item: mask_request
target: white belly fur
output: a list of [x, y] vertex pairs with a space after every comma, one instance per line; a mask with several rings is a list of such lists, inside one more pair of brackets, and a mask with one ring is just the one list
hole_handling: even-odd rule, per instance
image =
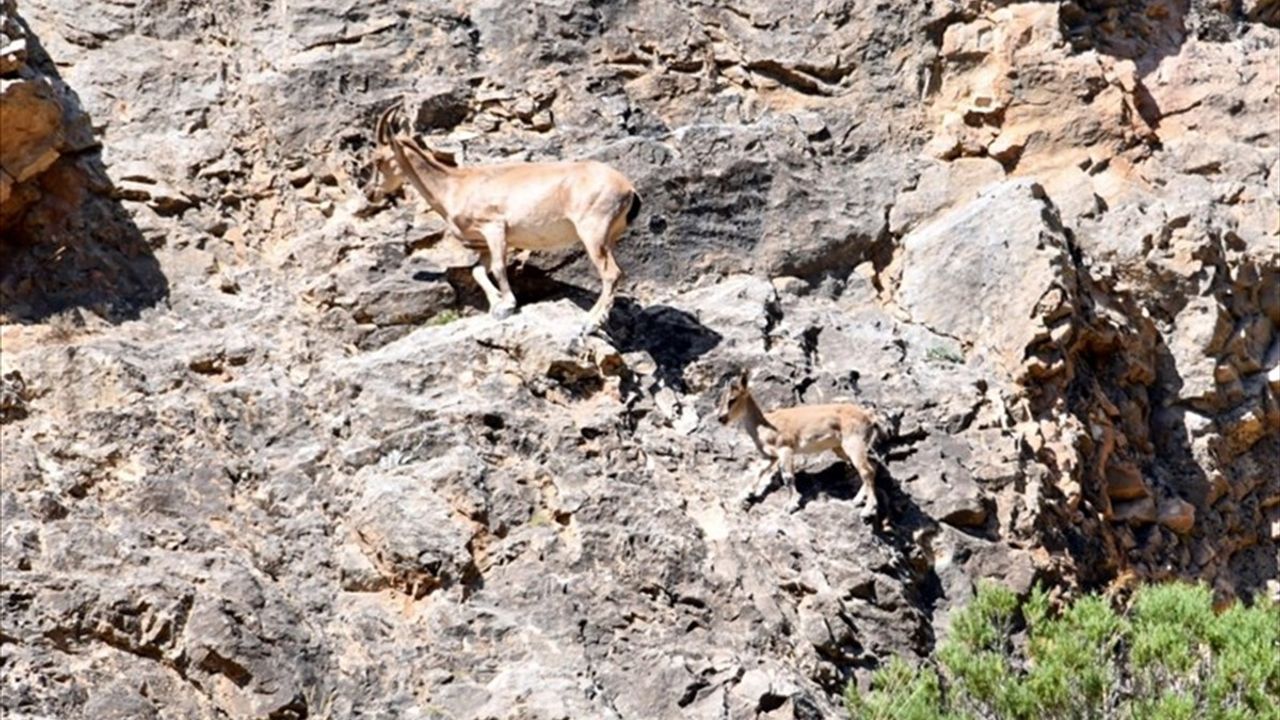
[[564, 218], [544, 224], [524, 224], [509, 226], [507, 230], [507, 243], [510, 248], [537, 250], [551, 250], [573, 246], [580, 242], [576, 229], [572, 222]]
[[840, 444], [840, 439], [838, 436], [825, 434], [814, 436], [808, 436], [800, 438], [796, 452], [803, 454], [815, 454], [838, 447]]

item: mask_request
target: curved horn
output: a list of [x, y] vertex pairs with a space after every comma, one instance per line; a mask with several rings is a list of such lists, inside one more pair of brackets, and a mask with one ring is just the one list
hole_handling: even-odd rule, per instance
[[394, 122], [394, 116], [399, 109], [399, 102], [393, 104], [381, 113], [376, 125], [375, 138], [376, 142], [380, 144], [389, 144], [393, 133], [392, 126]]

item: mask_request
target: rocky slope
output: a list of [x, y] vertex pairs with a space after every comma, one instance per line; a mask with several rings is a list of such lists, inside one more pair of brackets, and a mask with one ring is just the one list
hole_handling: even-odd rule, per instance
[[[1024, 589], [1041, 580], [1068, 594], [1131, 578], [1202, 578], [1224, 598], [1280, 592], [1280, 5], [1269, 0], [865, 3], [413, 3], [243, 2], [5, 0], [0, 17], [0, 295], [3, 299], [0, 696], [7, 717], [838, 718], [840, 688], [894, 653], [926, 654], [981, 577]], [[372, 209], [361, 199], [375, 113], [402, 95], [421, 135], [472, 163], [505, 158], [603, 158], [633, 177], [646, 205], [620, 251], [629, 282], [603, 338], [575, 333], [598, 286], [579, 252], [533, 258], [514, 275], [522, 312], [500, 323], [477, 311], [478, 293], [416, 198]], [[864, 524], [850, 504], [859, 479], [830, 456], [808, 459], [795, 515], [777, 492], [746, 508], [738, 498], [760, 469], [746, 436], [713, 421], [718, 389], [740, 367], [750, 367], [764, 405], [851, 398], [887, 418], [881, 518]]]

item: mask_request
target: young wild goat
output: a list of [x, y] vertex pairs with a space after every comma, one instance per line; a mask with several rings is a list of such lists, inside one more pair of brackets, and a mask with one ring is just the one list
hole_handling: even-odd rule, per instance
[[791, 513], [799, 507], [799, 495], [794, 484], [794, 455], [799, 454], [812, 454], [830, 450], [847, 463], [853, 464], [862, 479], [862, 485], [853, 502], [861, 507], [860, 515], [864, 518], [874, 517], [878, 508], [874, 484], [875, 472], [869, 458], [877, 430], [877, 420], [870, 411], [853, 404], [829, 404], [792, 407], [764, 413], [755, 401], [748, 387], [748, 371], [744, 372], [731, 381], [724, 395], [718, 420], [723, 424], [740, 420], [757, 448], [769, 461], [754, 489], [745, 494], [744, 504], [762, 495], [772, 480], [772, 472], [776, 466], [781, 466], [784, 483], [791, 486], [791, 497], [786, 509]]
[[[611, 167], [596, 161], [519, 163], [459, 167], [451, 154], [435, 151], [396, 131], [398, 103], [382, 113], [376, 125], [375, 176], [366, 193], [370, 202], [377, 202], [409, 181], [445, 222], [448, 232], [481, 256], [471, 273], [485, 294], [492, 314], [500, 318], [510, 315], [517, 306], [506, 272], [508, 249], [551, 250], [582, 243], [602, 280], [602, 292], [590, 312], [586, 330], [597, 330], [608, 317], [622, 273], [612, 253], [620, 236], [639, 213], [641, 201], [630, 180]], [[496, 288], [485, 273], [486, 265], [497, 281]]]

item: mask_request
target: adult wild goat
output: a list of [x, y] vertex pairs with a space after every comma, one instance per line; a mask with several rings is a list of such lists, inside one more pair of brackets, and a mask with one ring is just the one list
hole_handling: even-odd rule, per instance
[[[641, 209], [641, 201], [631, 182], [617, 170], [597, 161], [513, 163], [459, 167], [452, 155], [429, 148], [395, 127], [401, 124], [399, 103], [383, 112], [376, 125], [375, 176], [366, 195], [374, 203], [409, 181], [446, 223], [447, 232], [480, 256], [471, 273], [485, 294], [491, 314], [500, 318], [510, 315], [517, 305], [507, 277], [508, 250], [554, 250], [581, 243], [602, 279], [602, 292], [589, 313], [586, 330], [596, 330], [607, 320], [622, 273], [613, 255], [616, 242]], [[486, 265], [498, 283], [496, 288], [485, 272]]]

